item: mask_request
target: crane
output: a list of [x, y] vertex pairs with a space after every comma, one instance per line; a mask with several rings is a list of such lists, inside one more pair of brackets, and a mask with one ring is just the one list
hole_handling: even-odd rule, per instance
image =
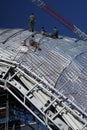
[[46, 3], [42, 0], [31, 0], [32, 3], [34, 3], [39, 7], [45, 11], [52, 16], [58, 20], [66, 27], [70, 30], [76, 35], [77, 35], [77, 37], [81, 40], [82, 40], [86, 41], [87, 39], [87, 34], [83, 32], [77, 27], [70, 22], [57, 12], [53, 9]]

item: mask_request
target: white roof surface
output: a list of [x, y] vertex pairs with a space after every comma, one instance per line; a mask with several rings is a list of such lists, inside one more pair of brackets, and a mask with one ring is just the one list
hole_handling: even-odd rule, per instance
[[[55, 87], [55, 88], [66, 96], [75, 103], [82, 109], [87, 113], [87, 42], [85, 41], [81, 41], [75, 42], [76, 39], [67, 37], [63, 37], [62, 39], [54, 39], [47, 37], [42, 37], [42, 35], [38, 33], [35, 34], [35, 37], [36, 41], [39, 41], [40, 47], [42, 49], [41, 51], [37, 50], [35, 51], [34, 52], [35, 48], [30, 46], [29, 43], [29, 39], [28, 39], [31, 35], [32, 33], [27, 30], [17, 29], [0, 29], [0, 59], [3, 58], [7, 60], [14, 61], [18, 61], [16, 62], [20, 63], [30, 70], [36, 74], [45, 81], [49, 83]], [[28, 46], [23, 46], [20, 42], [24, 40], [26, 40], [26, 45]]]

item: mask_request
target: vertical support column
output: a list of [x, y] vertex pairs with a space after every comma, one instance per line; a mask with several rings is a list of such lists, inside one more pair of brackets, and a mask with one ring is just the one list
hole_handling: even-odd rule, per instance
[[7, 91], [6, 103], [6, 121], [5, 126], [5, 130], [9, 130], [9, 95]]

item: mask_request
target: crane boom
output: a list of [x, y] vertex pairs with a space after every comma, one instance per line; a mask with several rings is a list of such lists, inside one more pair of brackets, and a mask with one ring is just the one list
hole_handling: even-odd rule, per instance
[[66, 27], [70, 30], [76, 35], [77, 35], [78, 38], [82, 40], [87, 40], [87, 34], [86, 34], [83, 32], [78, 28], [66, 19], [53, 9], [49, 6], [48, 6], [47, 2], [46, 4], [43, 0], [30, 0], [34, 3], [39, 7], [43, 9], [43, 10], [47, 12], [52, 16], [58, 20]]

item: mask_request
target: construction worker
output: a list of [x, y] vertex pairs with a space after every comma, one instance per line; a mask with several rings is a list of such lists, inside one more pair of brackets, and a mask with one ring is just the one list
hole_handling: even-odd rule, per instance
[[35, 16], [33, 12], [29, 17], [30, 30], [30, 31], [34, 32], [35, 19]]
[[35, 48], [35, 52], [37, 49], [40, 50], [42, 49], [39, 47], [39, 43], [35, 41], [35, 38], [33, 34], [29, 40], [30, 46], [36, 47]]
[[44, 27], [41, 28], [41, 33], [42, 35], [46, 35], [46, 32]]
[[50, 36], [53, 38], [58, 38], [58, 31], [56, 27], [54, 27], [53, 30], [53, 34]]
[[44, 36], [48, 36], [49, 37], [50, 36], [47, 32], [43, 26], [41, 29], [41, 34]]

